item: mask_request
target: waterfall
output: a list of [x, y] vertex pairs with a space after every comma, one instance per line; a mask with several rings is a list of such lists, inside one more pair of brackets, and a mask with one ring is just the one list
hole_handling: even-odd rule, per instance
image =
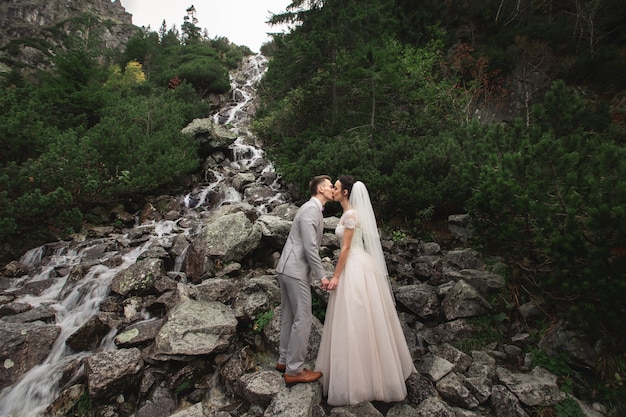
[[[267, 58], [262, 55], [255, 55], [245, 60], [240, 70], [230, 74], [232, 100], [235, 104], [220, 110], [210, 117], [216, 124], [220, 124], [236, 134], [237, 138], [229, 148], [232, 152], [233, 157], [228, 167], [220, 167], [207, 169], [205, 179], [212, 178], [212, 180], [199, 190], [184, 196], [183, 201], [186, 207], [199, 209], [206, 207], [208, 198], [212, 194], [219, 196], [219, 201], [212, 201], [210, 209], [215, 209], [227, 204], [239, 203], [243, 200], [241, 194], [227, 183], [228, 178], [227, 173], [248, 171], [259, 163], [263, 163], [262, 175], [275, 175], [274, 167], [271, 162], [264, 160], [264, 151], [256, 144], [256, 140], [248, 130], [252, 115], [249, 109], [256, 97], [256, 84], [261, 80], [267, 69]], [[273, 200], [282, 201], [283, 197], [279, 190], [279, 179], [277, 175], [270, 187], [278, 193]], [[265, 203], [257, 206], [258, 213], [263, 215], [267, 212]]]
[[[81, 241], [54, 242], [28, 251], [19, 261], [32, 271], [27, 275], [14, 279], [4, 293], [14, 293], [30, 283], [54, 281], [39, 294], [16, 296], [14, 303], [28, 304], [33, 308], [43, 306], [51, 307], [55, 313], [55, 323], [60, 332], [47, 358], [40, 364], [31, 369], [12, 385], [0, 391], [0, 417], [33, 417], [41, 415], [60, 393], [59, 383], [64, 369], [70, 364], [77, 364], [94, 352], [73, 352], [66, 344], [67, 340], [91, 318], [99, 312], [100, 304], [109, 295], [111, 282], [116, 275], [133, 264], [152, 247], [169, 247], [177, 236], [189, 236], [197, 232], [191, 225], [193, 221], [180, 219], [155, 221], [137, 225], [121, 234], [114, 234], [104, 238], [85, 238]], [[264, 74], [267, 64], [267, 59], [260, 54], [247, 59], [242, 71], [245, 77], [231, 75], [234, 97], [240, 98], [236, 105], [227, 109], [225, 114], [213, 114], [214, 120], [223, 120], [250, 138], [246, 128], [250, 115], [245, 110], [255, 95], [255, 85]], [[243, 201], [242, 195], [232, 187], [224, 184], [226, 177], [223, 171], [216, 169], [206, 175], [213, 179], [199, 193], [183, 195], [180, 199], [188, 209], [183, 215], [193, 219], [195, 209], [204, 205], [209, 194], [218, 188], [223, 196], [221, 202], [211, 209], [230, 203]], [[241, 135], [232, 146], [234, 159], [227, 168], [231, 173], [247, 169], [263, 158], [263, 151]], [[167, 275], [184, 283], [184, 275], [181, 271], [187, 250], [186, 246]], [[116, 350], [114, 340], [116, 333], [114, 329], [100, 342], [100, 350]], [[282, 195], [278, 192], [257, 206], [260, 213], [266, 212], [267, 204], [282, 200]], [[87, 271], [83, 277], [75, 282], [71, 279], [72, 273], [77, 266], [86, 267]], [[263, 173], [273, 173], [274, 169], [270, 162], [264, 161]], [[275, 190], [279, 190], [277, 178], [270, 187]], [[218, 393], [212, 393], [216, 401], [220, 402]]]
[[[121, 263], [113, 269], [104, 265], [108, 259], [102, 259], [103, 263], [92, 267], [82, 280], [69, 290], [64, 289], [71, 271], [71, 267], [65, 276], [57, 277], [54, 284], [37, 296], [27, 295], [17, 298], [16, 302], [28, 304], [34, 307], [50, 305], [55, 311], [56, 324], [61, 330], [48, 356], [43, 363], [31, 369], [14, 385], [5, 389], [0, 392], [0, 416], [39, 416], [57, 396], [59, 392], [58, 383], [62, 375], [62, 369], [71, 362], [79, 361], [90, 354], [86, 352], [74, 353], [66, 346], [67, 339], [93, 316], [98, 312], [100, 303], [109, 291], [109, 286], [115, 274], [136, 262], [138, 256], [148, 248], [152, 242], [148, 242], [123, 255]], [[86, 245], [81, 251], [72, 251], [65, 245], [69, 242], [62, 242], [51, 256], [33, 256], [37, 249], [24, 255], [20, 262], [31, 267], [42, 267], [44, 271], [49, 268], [78, 265], [85, 251], [91, 250], [91, 246]], [[30, 281], [39, 279], [38, 273]]]

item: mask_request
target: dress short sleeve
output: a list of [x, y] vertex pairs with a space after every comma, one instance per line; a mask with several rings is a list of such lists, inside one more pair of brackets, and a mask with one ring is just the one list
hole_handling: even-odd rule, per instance
[[356, 215], [354, 211], [353, 211], [346, 213], [346, 215], [343, 222], [346, 229], [355, 229], [357, 223], [356, 219]]

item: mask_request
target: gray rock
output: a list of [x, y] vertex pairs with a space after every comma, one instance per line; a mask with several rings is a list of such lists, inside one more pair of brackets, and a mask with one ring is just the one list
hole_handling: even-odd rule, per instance
[[441, 255], [441, 247], [438, 243], [434, 242], [425, 242], [420, 244], [420, 252], [424, 254], [426, 256], [437, 256]]
[[237, 394], [248, 402], [254, 404], [259, 404], [264, 406], [268, 406], [277, 392], [278, 392], [286, 386], [282, 375], [274, 371], [261, 371], [257, 372], [242, 374], [235, 388]]
[[156, 388], [144, 405], [140, 407], [136, 414], [136, 417], [169, 417], [176, 409], [176, 400], [172, 392], [162, 385]]
[[290, 203], [285, 203], [280, 205], [279, 205], [273, 209], [270, 213], [272, 215], [288, 221], [293, 221], [299, 207]]
[[253, 205], [258, 205], [264, 203], [275, 195], [275, 191], [270, 187], [266, 185], [254, 183], [249, 185], [245, 188], [244, 195], [244, 201], [245, 201]]
[[440, 397], [433, 383], [424, 375], [419, 372], [413, 372], [406, 381], [407, 395], [407, 399], [414, 404], [418, 404], [431, 397]]
[[237, 191], [242, 192], [247, 185], [254, 183], [256, 179], [254, 174], [250, 173], [237, 173], [232, 179], [232, 185]]
[[128, 326], [115, 337], [115, 344], [120, 347], [125, 348], [140, 346], [155, 339], [164, 321], [163, 319], [152, 319]]
[[110, 397], [118, 395], [121, 392], [126, 392], [134, 388], [137, 382], [134, 377], [137, 376], [143, 367], [143, 361], [141, 357], [141, 351], [135, 348], [104, 352], [99, 352], [87, 358], [85, 363], [89, 394], [95, 398]]
[[86, 391], [86, 387], [80, 383], [69, 387], [61, 391], [60, 395], [47, 407], [45, 415], [47, 417], [66, 417], [70, 412], [79, 402], [79, 401]]
[[12, 384], [22, 375], [37, 365], [42, 363], [49, 354], [56, 339], [60, 333], [60, 328], [55, 325], [38, 323], [8, 323], [0, 322], [0, 363], [2, 366], [2, 372], [0, 372], [0, 386], [5, 387]]
[[416, 409], [415, 417], [456, 417], [456, 414], [452, 408], [447, 404], [439, 399], [435, 397], [431, 397], [420, 403]]
[[86, 320], [88, 321], [78, 329], [67, 339], [66, 344], [76, 352], [92, 350], [99, 346], [103, 338], [110, 332], [111, 328], [101, 320], [100, 316], [95, 315]]
[[485, 296], [498, 293], [505, 286], [505, 281], [502, 275], [482, 270], [483, 269], [463, 269], [459, 271], [448, 271], [445, 275], [451, 279], [458, 280], [462, 279], [476, 289], [481, 295]]
[[542, 317], [546, 317], [546, 314], [540, 307], [537, 303], [531, 301], [521, 305], [517, 309], [525, 320], [530, 321], [542, 318]]
[[33, 308], [28, 304], [16, 303], [10, 303], [0, 307], [0, 317], [3, 317], [3, 321], [9, 323], [30, 323], [39, 321], [49, 324], [53, 324], [55, 321], [56, 311], [51, 306], [43, 305]]
[[471, 221], [471, 216], [467, 214], [448, 215], [448, 228], [452, 235], [459, 239], [463, 242], [467, 242], [471, 238], [473, 234], [473, 229]]
[[417, 284], [398, 287], [394, 292], [397, 302], [401, 304], [420, 317], [426, 319], [438, 316], [440, 312], [440, 303], [436, 292], [436, 288], [426, 284]]
[[472, 317], [482, 315], [492, 309], [491, 305], [480, 295], [476, 289], [463, 280], [459, 280], [448, 292], [442, 304], [442, 306], [446, 319], [451, 320], [458, 318]]
[[455, 269], [480, 269], [485, 267], [482, 262], [479, 258], [479, 254], [476, 250], [469, 248], [466, 249], [449, 251], [445, 253], [443, 258], [445, 263], [451, 266]]
[[442, 345], [438, 346], [434, 345], [429, 347], [429, 351], [435, 355], [445, 359], [450, 362], [454, 364], [453, 371], [459, 373], [465, 373], [472, 363], [472, 358], [468, 355], [460, 350], [451, 345], [447, 343], [443, 343]]
[[334, 407], [331, 411], [330, 416], [333, 417], [383, 417], [383, 414], [377, 409], [369, 402], [363, 402], [358, 404], [350, 406], [346, 406]]
[[437, 390], [446, 401], [452, 404], [468, 409], [475, 409], [479, 404], [479, 402], [465, 385], [465, 378], [461, 375], [454, 372], [451, 372], [437, 382], [436, 386]]
[[244, 347], [231, 356], [219, 371], [219, 376], [224, 386], [225, 395], [234, 396], [240, 379], [244, 374], [254, 372], [258, 369], [253, 352], [248, 347]]
[[565, 352], [569, 362], [578, 365], [583, 365], [592, 369], [595, 369], [599, 357], [599, 353], [594, 347], [591, 341], [582, 331], [567, 323], [560, 322], [548, 330], [538, 345], [550, 354], [556, 354], [561, 352]]
[[203, 417], [205, 416], [202, 403], [201, 402], [192, 405], [171, 415], [170, 417]]
[[473, 410], [469, 410], [458, 407], [452, 407], [455, 413], [456, 413], [456, 417], [483, 417], [492, 416], [492, 414], [487, 410], [479, 410], [481, 409]]
[[0, 270], [0, 276], [12, 278], [18, 278], [29, 274], [29, 267], [17, 261], [11, 261]]
[[267, 241], [271, 247], [277, 250], [281, 250], [285, 243], [289, 234], [292, 222], [287, 220], [285, 220], [280, 217], [273, 215], [262, 215], [255, 222], [254, 227], [258, 228], [264, 241]]
[[495, 358], [488, 353], [484, 351], [477, 351], [475, 350], [471, 352], [472, 359], [477, 363], [485, 365], [492, 367], [495, 367], [497, 362]]
[[561, 394], [557, 382], [557, 377], [538, 367], [534, 368], [529, 374], [517, 373], [512, 372], [507, 369], [499, 366], [496, 370], [498, 379], [524, 404], [530, 406], [535, 406], [542, 405], [546, 406], [553, 405], [561, 401]]
[[394, 405], [386, 414], [385, 417], [411, 417], [415, 416], [416, 410], [415, 406], [408, 404], [399, 403], [401, 404]]
[[273, 275], [253, 278], [244, 280], [243, 284], [238, 292], [234, 294], [231, 306], [236, 318], [242, 320], [249, 322], [253, 321], [261, 314], [272, 309], [280, 303], [280, 290], [277, 279]]
[[453, 370], [454, 364], [436, 355], [431, 354], [427, 354], [423, 359], [418, 370], [423, 374], [427, 376], [431, 381], [435, 383], [444, 377]]
[[484, 378], [492, 382], [496, 376], [495, 368], [496, 370], [495, 364], [492, 366], [487, 365], [476, 362], [473, 362], [467, 372], [468, 377]]
[[135, 263], [117, 274], [114, 278], [111, 284], [111, 290], [116, 293], [125, 296], [131, 294], [143, 295], [148, 294], [154, 291], [154, 283], [164, 275], [164, 267], [162, 259], [145, 259]]
[[423, 330], [422, 335], [423, 339], [430, 345], [434, 344], [451, 343], [458, 340], [462, 340], [473, 335], [476, 330], [474, 326], [463, 318], [443, 323], [434, 327], [426, 328]]
[[290, 388], [284, 387], [277, 392], [263, 414], [264, 417], [313, 417], [314, 411], [318, 408], [322, 398], [322, 385], [318, 382], [303, 384], [297, 384]]
[[491, 386], [492, 382], [489, 378], [480, 376], [482, 377], [470, 377], [465, 379], [464, 382], [465, 385], [475, 398], [478, 400], [479, 404], [485, 403], [489, 398], [491, 394]]
[[213, 279], [206, 279], [201, 283], [194, 286], [196, 294], [196, 299], [202, 301], [218, 301], [224, 304], [230, 304], [235, 296], [241, 289], [244, 285], [244, 280], [240, 279], [218, 278]]
[[237, 321], [231, 310], [226, 306], [218, 302], [187, 300], [174, 308], [168, 315], [165, 323], [161, 328], [156, 338], [153, 357], [165, 359], [172, 356], [177, 357], [204, 355], [221, 352], [227, 349], [236, 332]]
[[518, 398], [504, 386], [500, 385], [496, 385], [492, 387], [492, 393], [490, 399], [490, 404], [494, 410], [497, 417], [530, 417], [522, 407]]
[[236, 141], [238, 135], [236, 130], [229, 130], [215, 122], [212, 118], [204, 118], [200, 119], [195, 119], [184, 128], [181, 133], [191, 136], [198, 142], [199, 148], [199, 153], [201, 157], [206, 157], [219, 150], [225, 150]]
[[213, 273], [226, 263], [243, 259], [258, 247], [262, 236], [260, 229], [252, 227], [252, 223], [244, 213], [240, 211], [235, 213], [225, 215], [209, 221], [203, 228], [198, 237], [194, 239], [188, 251], [186, 263], [186, 274], [195, 282], [199, 282], [208, 274]]

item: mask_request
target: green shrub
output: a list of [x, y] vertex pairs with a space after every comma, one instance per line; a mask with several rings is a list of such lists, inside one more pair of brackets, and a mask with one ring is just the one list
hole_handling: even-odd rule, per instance
[[555, 411], [557, 417], [585, 417], [586, 415], [581, 409], [576, 401], [568, 398], [560, 402], [554, 406]]
[[469, 354], [473, 350], [478, 350], [483, 348], [487, 345], [494, 342], [501, 342], [504, 338], [504, 336], [500, 329], [502, 323], [506, 320], [507, 316], [505, 313], [500, 313], [496, 314], [485, 315], [468, 319], [468, 321], [474, 329], [472, 336], [466, 338], [455, 342], [457, 348]]
[[594, 110], [585, 108], [585, 103], [561, 83], [556, 83], [546, 99], [546, 104], [535, 109], [538, 125], [525, 127], [520, 123], [509, 128], [493, 127], [485, 137], [488, 141], [478, 147], [492, 146], [495, 151], [485, 155], [479, 165], [466, 167], [466, 175], [476, 177], [472, 196], [468, 201], [468, 207], [473, 214], [488, 248], [499, 251], [523, 262], [543, 266], [540, 273], [532, 274], [528, 287], [555, 299], [577, 299], [576, 303], [553, 303], [555, 310], [569, 314], [570, 318], [588, 327], [591, 332], [605, 331], [620, 335], [621, 318], [626, 310], [626, 257], [621, 253], [626, 236], [626, 148], [614, 141], [608, 131], [589, 131], [590, 126], [598, 126], [601, 115], [593, 116]]
[[66, 417], [93, 417], [96, 415], [93, 403], [87, 389], [83, 389], [82, 394], [77, 403], [68, 411], [65, 414]]

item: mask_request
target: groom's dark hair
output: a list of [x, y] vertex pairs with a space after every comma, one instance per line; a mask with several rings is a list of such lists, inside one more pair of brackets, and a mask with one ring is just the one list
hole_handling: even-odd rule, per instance
[[318, 191], [318, 189], [317, 191], [319, 185], [326, 180], [330, 180], [332, 184], [332, 179], [327, 175], [318, 175], [320, 176], [316, 176], [310, 180], [309, 185], [309, 189], [311, 196], [313, 196], [317, 195]]

